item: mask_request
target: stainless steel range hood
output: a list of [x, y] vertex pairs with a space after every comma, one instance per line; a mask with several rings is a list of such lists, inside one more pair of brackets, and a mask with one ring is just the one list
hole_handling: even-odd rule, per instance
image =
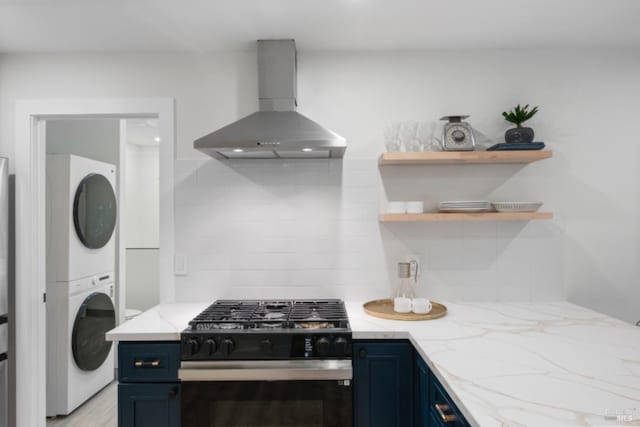
[[193, 147], [213, 157], [230, 159], [235, 158], [253, 159], [264, 158], [342, 158], [346, 147], [346, 142], [343, 137], [295, 111], [297, 106], [297, 60], [294, 40], [258, 40], [259, 111], [243, 118], [196, 140]]

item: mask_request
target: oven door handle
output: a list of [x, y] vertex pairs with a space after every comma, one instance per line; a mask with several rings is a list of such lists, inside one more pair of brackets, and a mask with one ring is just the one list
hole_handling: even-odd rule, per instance
[[351, 360], [286, 360], [282, 361], [240, 361], [230, 362], [206, 361], [182, 362], [178, 374], [179, 379], [184, 382], [207, 381], [294, 381], [317, 380], [352, 380], [353, 372]]

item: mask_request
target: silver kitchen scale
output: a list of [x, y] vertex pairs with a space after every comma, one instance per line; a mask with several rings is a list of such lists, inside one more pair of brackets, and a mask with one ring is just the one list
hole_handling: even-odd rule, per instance
[[444, 124], [441, 144], [444, 151], [473, 151], [475, 148], [475, 139], [471, 125], [463, 120], [471, 116], [467, 115], [458, 115], [456, 116], [444, 116], [439, 120], [447, 120], [448, 122]]

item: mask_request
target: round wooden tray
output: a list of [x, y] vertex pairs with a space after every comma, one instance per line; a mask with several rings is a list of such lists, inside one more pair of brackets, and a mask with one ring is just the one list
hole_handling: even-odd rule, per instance
[[431, 301], [432, 309], [429, 313], [424, 314], [408, 313], [398, 313], [393, 310], [393, 301], [390, 299], [382, 299], [367, 302], [363, 306], [366, 313], [373, 316], [385, 319], [394, 320], [412, 321], [423, 320], [429, 320], [439, 318], [446, 315], [447, 309], [443, 304]]

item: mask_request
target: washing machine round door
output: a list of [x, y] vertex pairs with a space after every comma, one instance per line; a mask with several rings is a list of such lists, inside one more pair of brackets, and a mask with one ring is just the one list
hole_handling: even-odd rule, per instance
[[74, 360], [79, 368], [86, 371], [92, 371], [100, 367], [108, 356], [112, 346], [112, 342], [105, 340], [105, 333], [115, 327], [115, 309], [110, 297], [103, 293], [92, 293], [82, 303], [76, 315], [73, 327], [72, 336], [72, 349]]
[[74, 199], [73, 216], [76, 233], [81, 241], [87, 248], [94, 249], [102, 248], [110, 239], [115, 228], [117, 211], [115, 194], [111, 185], [107, 178], [100, 174], [89, 174], [83, 178], [76, 191]]

